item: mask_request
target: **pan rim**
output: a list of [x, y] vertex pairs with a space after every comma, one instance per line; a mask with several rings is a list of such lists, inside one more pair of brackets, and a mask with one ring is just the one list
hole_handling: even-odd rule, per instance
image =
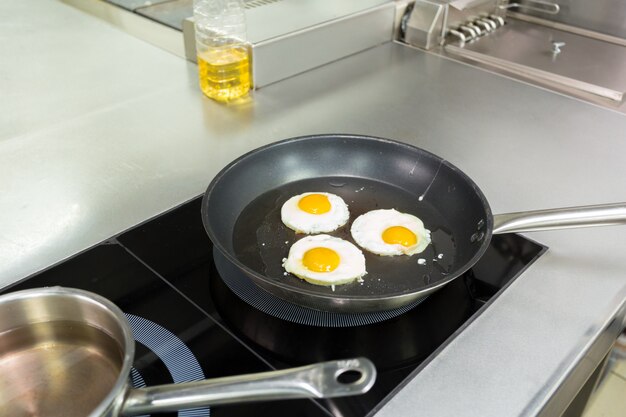
[[274, 148], [300, 142], [323, 139], [338, 139], [365, 140], [380, 143], [386, 143], [413, 151], [417, 150], [440, 161], [466, 181], [473, 189], [485, 210], [485, 224], [484, 235], [481, 241], [480, 247], [472, 257], [452, 274], [443, 279], [422, 287], [417, 291], [406, 290], [381, 296], [369, 295], [337, 295], [320, 293], [314, 289], [298, 288], [298, 292], [304, 295], [333, 302], [349, 301], [354, 302], [370, 303], [382, 300], [400, 300], [404, 298], [412, 298], [421, 293], [429, 293], [445, 285], [460, 276], [476, 264], [484, 254], [491, 240], [493, 227], [493, 215], [489, 204], [483, 192], [473, 180], [459, 168], [445, 159], [425, 149], [409, 144], [395, 140], [368, 135], [337, 133], [339, 134], [325, 133], [293, 137], [270, 143], [247, 152], [229, 163], [217, 173], [210, 183], [202, 199], [201, 214], [204, 227], [213, 245], [232, 263], [247, 274], [268, 284], [290, 292], [294, 290], [293, 285], [272, 279], [246, 266], [221, 243], [208, 220], [208, 208], [211, 195], [222, 177], [235, 168], [243, 161], [261, 152]]

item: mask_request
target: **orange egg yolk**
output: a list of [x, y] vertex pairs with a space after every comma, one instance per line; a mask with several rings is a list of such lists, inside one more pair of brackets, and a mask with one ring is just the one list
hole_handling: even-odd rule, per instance
[[326, 195], [320, 194], [309, 194], [298, 201], [298, 207], [302, 210], [308, 213], [315, 214], [322, 214], [330, 211], [331, 207], [330, 201]]
[[303, 265], [310, 270], [316, 272], [330, 272], [336, 269], [341, 261], [338, 253], [331, 249], [323, 247], [316, 247], [305, 252], [303, 259]]
[[416, 244], [418, 240], [417, 236], [413, 232], [406, 228], [402, 226], [394, 226], [386, 229], [382, 234], [382, 238], [385, 243], [392, 244], [399, 244], [406, 247], [412, 246]]

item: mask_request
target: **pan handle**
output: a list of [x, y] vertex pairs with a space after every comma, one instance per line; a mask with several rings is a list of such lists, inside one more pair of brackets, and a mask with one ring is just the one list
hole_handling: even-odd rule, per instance
[[304, 398], [328, 398], [361, 394], [370, 390], [376, 380], [376, 369], [373, 363], [364, 357], [344, 360], [331, 361], [302, 367], [283, 370], [213, 379], [177, 384], [173, 384], [130, 390], [122, 407], [121, 415], [128, 416], [176, 411], [182, 409], [242, 402], [251, 402], [261, 400], [270, 400]]
[[493, 233], [497, 234], [573, 228], [599, 226], [621, 225], [626, 224], [626, 203], [607, 204], [564, 208], [511, 213], [494, 215], [494, 224]]

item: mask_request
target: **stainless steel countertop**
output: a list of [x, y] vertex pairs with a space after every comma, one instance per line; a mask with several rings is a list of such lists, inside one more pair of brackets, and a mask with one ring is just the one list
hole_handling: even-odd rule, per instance
[[[415, 144], [442, 156], [466, 171], [482, 187], [495, 213], [626, 200], [625, 176], [626, 116], [399, 45], [387, 44], [259, 90], [247, 106], [222, 106], [203, 98], [196, 85], [196, 67], [57, 1], [33, 0], [26, 2], [0, 2], [0, 15], [15, 17], [0, 23], [0, 91], [0, 283], [2, 287], [58, 262], [144, 220], [202, 193], [213, 176], [229, 161], [258, 146], [291, 136], [330, 132], [378, 135]], [[535, 415], [599, 330], [608, 323], [626, 295], [626, 230], [620, 226], [527, 234], [551, 248], [381, 410], [377, 415], [496, 416]]]

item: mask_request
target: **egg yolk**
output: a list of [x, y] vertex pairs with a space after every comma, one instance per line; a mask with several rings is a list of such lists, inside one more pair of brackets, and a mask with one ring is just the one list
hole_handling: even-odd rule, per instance
[[337, 268], [340, 262], [340, 258], [338, 253], [331, 249], [323, 247], [316, 247], [305, 252], [303, 259], [303, 265], [308, 269], [315, 272], [330, 272]]
[[392, 244], [399, 244], [406, 247], [412, 246], [416, 244], [418, 240], [417, 236], [413, 232], [406, 228], [402, 226], [394, 226], [386, 229], [382, 234], [382, 238], [385, 243]]
[[313, 214], [322, 214], [330, 211], [331, 207], [330, 201], [326, 195], [320, 194], [309, 194], [299, 200], [298, 205], [299, 208], [304, 211]]

